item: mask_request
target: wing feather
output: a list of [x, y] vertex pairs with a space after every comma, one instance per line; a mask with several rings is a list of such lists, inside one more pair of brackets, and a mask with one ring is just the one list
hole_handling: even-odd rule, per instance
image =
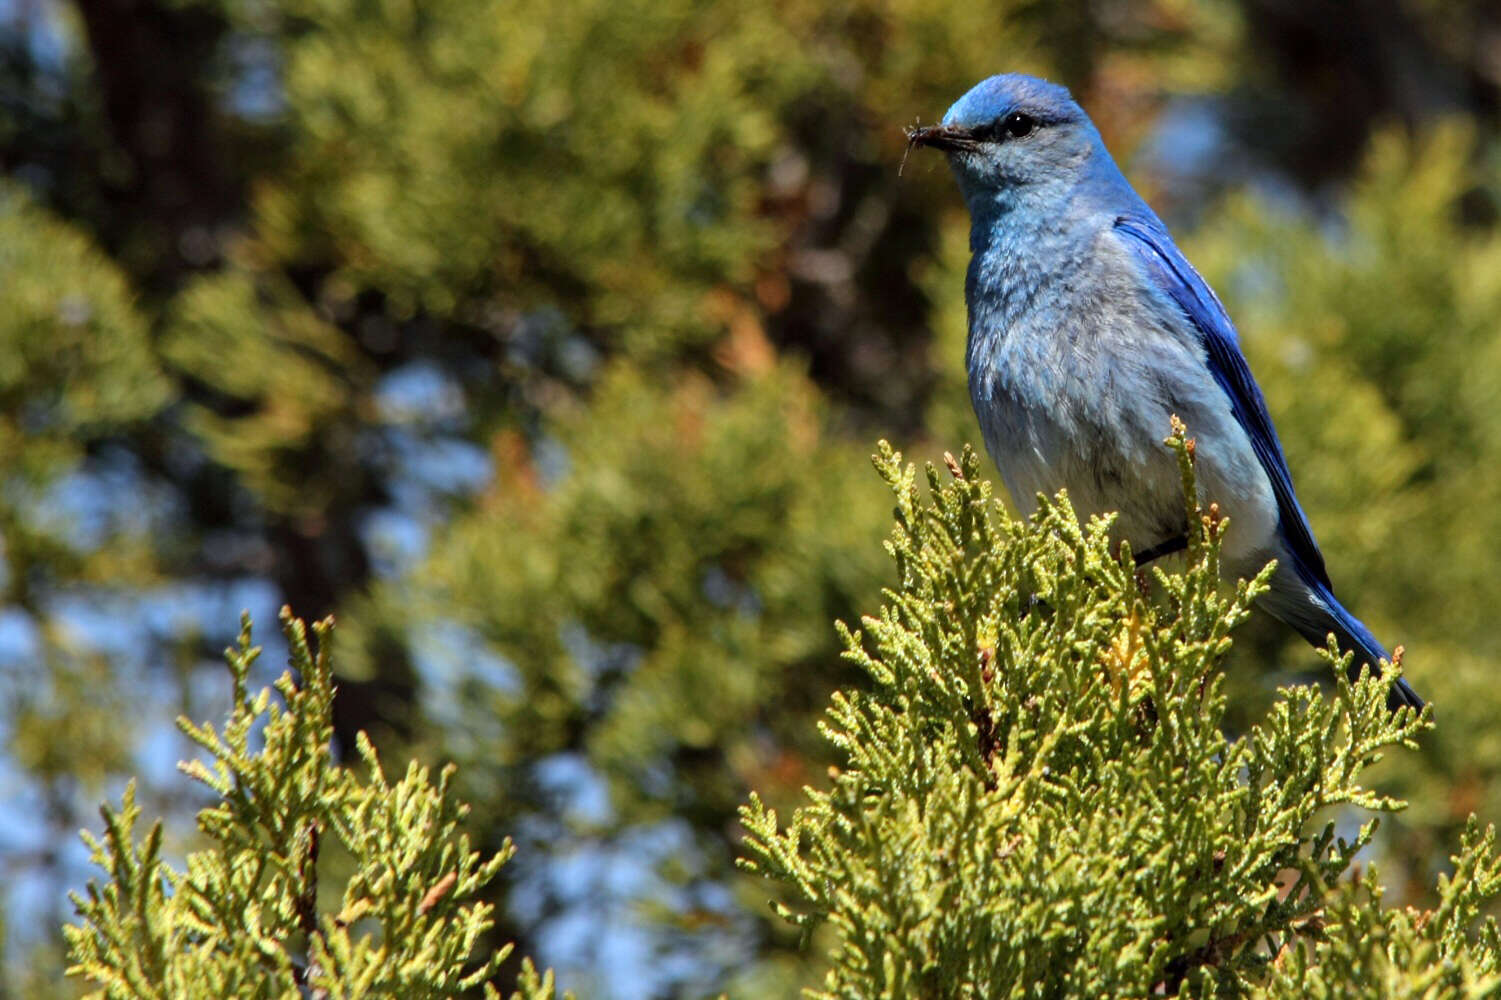
[[1213, 375], [1229, 399], [1233, 415], [1249, 437], [1253, 450], [1271, 483], [1279, 512], [1279, 530], [1298, 565], [1294, 568], [1311, 584], [1316, 582], [1333, 591], [1323, 559], [1307, 519], [1295, 495], [1291, 475], [1262, 394], [1239, 347], [1236, 331], [1219, 299], [1180, 252], [1159, 220], [1149, 216], [1127, 215], [1117, 219], [1115, 227], [1127, 248], [1140, 260], [1149, 279], [1180, 308], [1201, 336]]

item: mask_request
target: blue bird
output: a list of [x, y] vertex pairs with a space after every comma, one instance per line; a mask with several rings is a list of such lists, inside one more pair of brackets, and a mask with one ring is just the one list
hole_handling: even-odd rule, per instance
[[[1298, 500], [1276, 431], [1223, 305], [1174, 243], [1165, 226], [1123, 177], [1092, 122], [1064, 87], [1025, 75], [1007, 74], [981, 81], [951, 107], [939, 125], [909, 130], [909, 144], [945, 151], [971, 215], [971, 257], [966, 283], [968, 314], [967, 368], [971, 397], [986, 445], [1021, 512], [1033, 510], [1036, 496], [1066, 488], [1080, 517], [1118, 511], [1115, 532], [1146, 560], [1183, 548], [1186, 534], [1176, 461], [1162, 442], [1172, 415], [1180, 416], [1197, 440], [1196, 465], [1202, 495], [1219, 503], [1234, 522], [1221, 554], [1226, 574], [1250, 577], [1274, 557], [1278, 564], [1260, 606], [1319, 647], [1332, 632], [1342, 649], [1356, 651], [1353, 669], [1391, 659], [1370, 631], [1336, 599], [1320, 551]], [[1389, 694], [1390, 705], [1421, 709], [1423, 701], [1400, 677]]]

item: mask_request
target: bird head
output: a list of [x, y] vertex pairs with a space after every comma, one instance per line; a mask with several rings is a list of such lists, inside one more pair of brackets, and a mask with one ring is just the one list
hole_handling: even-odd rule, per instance
[[1065, 87], [1019, 73], [993, 76], [976, 85], [950, 108], [939, 125], [909, 129], [909, 145], [944, 150], [972, 209], [981, 201], [1022, 193], [1020, 189], [1044, 183], [1071, 185], [1103, 149], [1098, 132]]

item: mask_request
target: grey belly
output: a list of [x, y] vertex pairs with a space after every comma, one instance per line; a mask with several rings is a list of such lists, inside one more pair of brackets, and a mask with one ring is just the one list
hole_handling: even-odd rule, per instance
[[[1184, 532], [1181, 491], [1172, 454], [1160, 443], [1170, 429], [1167, 411], [1129, 413], [1127, 423], [1110, 427], [1088, 419], [1074, 407], [1060, 414], [1048, 408], [1030, 406], [1005, 392], [975, 403], [985, 442], [1018, 511], [1027, 516], [1036, 508], [1038, 495], [1049, 497], [1065, 489], [1080, 520], [1112, 512], [1119, 514], [1113, 534], [1128, 539], [1137, 551]], [[1161, 431], [1146, 430], [1152, 423], [1161, 423]]]
[[[1038, 363], [1019, 371], [1002, 364], [971, 373], [971, 394], [985, 443], [1020, 514], [1033, 512], [1038, 493], [1048, 497], [1066, 489], [1079, 519], [1117, 512], [1113, 535], [1128, 540], [1137, 552], [1182, 534], [1186, 528], [1176, 456], [1164, 443], [1173, 414], [1184, 420], [1196, 442], [1200, 503], [1217, 502], [1233, 520], [1224, 552], [1227, 569], [1239, 574], [1256, 570], [1274, 547], [1277, 512], [1270, 486], [1247, 437], [1231, 413], [1227, 397], [1202, 366], [1169, 354], [1166, 370], [1124, 356], [1103, 364], [1091, 359], [1032, 359]], [[1197, 371], [1202, 378], [1177, 376], [1173, 373]]]

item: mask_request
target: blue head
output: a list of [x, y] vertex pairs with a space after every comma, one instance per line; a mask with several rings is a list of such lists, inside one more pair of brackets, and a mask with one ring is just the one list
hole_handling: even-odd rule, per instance
[[987, 208], [1008, 206], [1024, 200], [1046, 200], [1048, 193], [1070, 191], [1082, 180], [1093, 175], [1119, 176], [1092, 122], [1064, 87], [1023, 74], [1007, 74], [990, 77], [976, 85], [950, 108], [939, 125], [910, 130], [909, 143], [945, 151], [973, 215], [985, 214]]

